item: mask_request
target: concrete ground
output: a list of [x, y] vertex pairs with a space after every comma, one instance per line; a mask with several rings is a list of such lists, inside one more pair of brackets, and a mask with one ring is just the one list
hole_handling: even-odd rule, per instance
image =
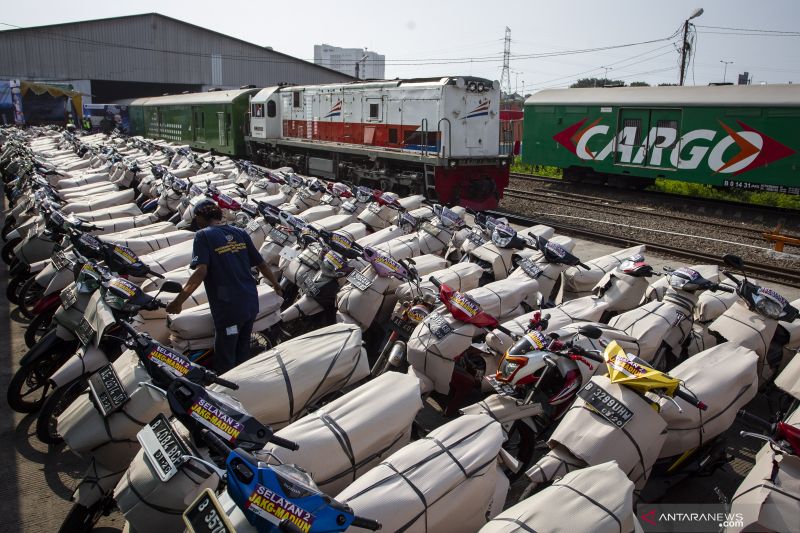
[[[62, 447], [50, 449], [35, 438], [35, 415], [24, 416], [11, 411], [7, 405], [4, 394], [0, 401], [0, 469], [0, 529], [4, 532], [29, 532], [33, 533], [57, 531], [71, 506], [70, 495], [83, 473], [85, 462]], [[714, 487], [719, 487], [729, 498], [751, 466], [754, 454], [760, 446], [757, 442], [741, 440], [738, 436], [730, 441], [729, 451], [735, 458], [734, 462], [713, 477], [687, 480], [667, 494], [666, 502], [717, 502]], [[5, 267], [0, 265], [0, 363], [0, 390], [5, 391], [22, 355], [26, 350], [23, 339], [25, 322], [4, 297], [8, 276]], [[614, 251], [612, 247], [576, 239], [575, 253], [585, 261]], [[96, 531], [106, 533], [118, 532], [125, 523], [119, 514], [112, 514], [101, 521]], [[647, 258], [657, 269], [666, 264], [679, 267], [680, 262], [648, 254]], [[800, 290], [776, 287], [785, 296], [791, 300], [800, 297]], [[755, 413], [767, 414], [767, 406], [763, 398], [753, 401]], [[522, 487], [518, 482], [509, 498], [512, 504]]]

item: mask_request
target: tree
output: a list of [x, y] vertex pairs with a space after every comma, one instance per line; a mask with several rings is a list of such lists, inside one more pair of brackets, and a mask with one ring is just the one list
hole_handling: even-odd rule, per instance
[[631, 87], [647, 87], [651, 86], [647, 83], [642, 81], [635, 81], [637, 82], [632, 82], [628, 85]]
[[594, 87], [617, 86], [623, 86], [624, 82], [620, 80], [611, 80], [604, 78], [581, 78], [575, 83], [570, 86], [572, 88], [589, 88]]

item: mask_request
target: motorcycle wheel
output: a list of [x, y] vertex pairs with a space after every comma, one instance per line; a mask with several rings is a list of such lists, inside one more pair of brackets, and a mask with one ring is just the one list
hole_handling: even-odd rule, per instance
[[57, 419], [75, 399], [83, 393], [86, 388], [88, 380], [88, 375], [62, 387], [56, 388], [53, 392], [44, 402], [36, 423], [36, 434], [38, 439], [45, 444], [56, 445], [63, 442], [63, 437], [58, 433], [57, 426]]
[[20, 300], [18, 296], [22, 286], [23, 286], [29, 277], [28, 272], [23, 274], [19, 274], [15, 276], [8, 282], [6, 290], [6, 297], [9, 302], [18, 305]]
[[31, 276], [21, 287], [18, 294], [18, 307], [21, 313], [25, 318], [32, 319], [36, 316], [34, 312], [34, 308], [41, 298], [45, 288], [40, 285], [36, 282], [36, 276]]
[[[46, 399], [51, 387], [49, 379], [53, 374], [73, 353], [73, 346], [66, 344], [61, 347], [51, 351], [46, 358], [39, 359], [18, 369], [10, 381], [7, 393], [7, 401], [12, 409], [21, 413], [29, 413], [34, 412], [40, 408]], [[41, 391], [39, 396], [34, 395], [37, 391]]]
[[8, 235], [15, 227], [16, 219], [12, 216], [8, 216], [5, 220], [2, 230], [2, 234], [1, 234], [3, 241], [6, 241]]
[[517, 472], [504, 469], [509, 480], [512, 484], [522, 477], [531, 465], [536, 445], [536, 434], [528, 425], [518, 419], [513, 424], [508, 434], [508, 438], [502, 447], [513, 456], [520, 463], [520, 467]]
[[25, 343], [28, 348], [32, 348], [41, 338], [45, 334], [52, 328], [52, 321], [57, 308], [55, 308], [36, 315], [27, 327], [24, 335]]
[[3, 246], [1, 254], [3, 260], [7, 265], [11, 264], [15, 257], [14, 248], [23, 240], [19, 237], [7, 241]]
[[107, 514], [108, 498], [104, 498], [88, 507], [80, 504], [74, 504], [65, 518], [59, 530], [59, 533], [88, 533], [92, 531], [95, 525], [103, 515]]

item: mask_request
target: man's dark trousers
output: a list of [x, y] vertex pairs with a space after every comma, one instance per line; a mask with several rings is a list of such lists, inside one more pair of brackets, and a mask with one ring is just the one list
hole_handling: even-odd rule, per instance
[[250, 339], [254, 323], [254, 318], [243, 323], [232, 326], [222, 327], [215, 328], [214, 356], [214, 369], [219, 375], [248, 360], [250, 356]]

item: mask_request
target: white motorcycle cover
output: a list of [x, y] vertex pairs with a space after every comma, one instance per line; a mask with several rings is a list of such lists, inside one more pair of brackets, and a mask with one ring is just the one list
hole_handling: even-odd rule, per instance
[[[385, 531], [404, 531], [410, 533], [459, 533], [478, 530], [486, 521], [486, 513], [492, 515], [502, 510], [508, 481], [497, 466], [497, 458], [504, 438], [501, 426], [486, 415], [465, 415], [434, 430], [427, 437], [409, 444], [361, 477], [334, 498], [350, 505], [356, 514], [374, 519], [381, 523]], [[352, 531], [367, 531], [359, 528], [351, 528]]]
[[[476, 258], [487, 262], [492, 265], [492, 269], [496, 280], [505, 279], [514, 267], [512, 261], [513, 256], [529, 257], [535, 253], [535, 250], [530, 249], [516, 250], [502, 248], [498, 248], [491, 240], [471, 251], [470, 255]], [[549, 239], [553, 236], [554, 232], [552, 227], [541, 225], [536, 225], [522, 230], [518, 232], [520, 236], [526, 236], [530, 233]]]
[[[102, 194], [90, 199], [84, 201], [68, 203], [61, 209], [64, 214], [93, 212], [107, 208], [129, 204], [134, 201], [135, 193], [134, 189], [126, 189], [126, 190]], [[141, 214], [140, 210], [139, 213], [131, 213], [134, 214]]]
[[[101, 239], [112, 241], [116, 239], [123, 239], [139, 237], [143, 237], [151, 235], [157, 235], [172, 232], [176, 230], [175, 225], [169, 222], [154, 222], [143, 226], [132, 226], [128, 228], [121, 228], [112, 232], [104, 233], [100, 232], [94, 234], [101, 235]], [[115, 219], [108, 222], [113, 222], [120, 219]]]
[[316, 205], [303, 211], [298, 216], [309, 223], [324, 219], [331, 216], [335, 215], [337, 211], [336, 207], [329, 205]]
[[755, 465], [742, 482], [731, 500], [730, 513], [743, 515], [743, 527], [727, 527], [725, 532], [754, 531], [766, 531], [785, 532], [798, 531], [798, 495], [800, 495], [800, 457], [777, 453], [771, 449], [769, 444], [765, 444]]
[[193, 240], [191, 240], [161, 249], [161, 250], [140, 256], [139, 259], [144, 263], [152, 270], [161, 274], [174, 270], [180, 267], [184, 267], [190, 263], [192, 257], [193, 245]]
[[523, 312], [520, 306], [524, 303], [534, 308], [539, 285], [536, 280], [526, 275], [520, 278], [495, 281], [484, 286], [467, 291], [467, 294], [477, 301], [486, 313], [502, 321], [518, 316]]
[[133, 237], [126, 239], [117, 238], [113, 239], [104, 238], [104, 240], [129, 248], [137, 255], [144, 255], [177, 244], [193, 240], [195, 233], [191, 231], [178, 230], [169, 232], [152, 235]]
[[358, 244], [365, 247], [370, 246], [374, 247], [380, 244], [391, 240], [401, 236], [405, 235], [404, 230], [398, 226], [394, 225], [390, 225], [375, 232], [364, 236], [357, 240]]
[[[296, 464], [311, 474], [318, 486], [328, 494], [338, 493], [382, 460], [409, 443], [413, 421], [422, 404], [419, 380], [406, 374], [387, 372], [280, 430], [276, 435], [303, 444], [295, 452], [269, 443], [264, 449], [286, 464]], [[269, 463], [269, 457], [256, 452], [256, 456]]]
[[667, 435], [659, 457], [668, 457], [678, 455], [690, 450], [724, 432], [733, 424], [738, 410], [755, 397], [758, 387], [757, 362], [759, 357], [753, 351], [730, 342], [726, 342], [693, 356], [671, 370], [670, 375], [683, 381], [683, 387], [709, 407], [703, 412], [678, 397], [674, 398], [684, 412], [680, 413], [674, 403], [663, 398], [659, 400], [662, 418], [667, 422]]
[[140, 383], [149, 382], [150, 378], [134, 351], [128, 349], [112, 365], [129, 398], [119, 410], [104, 418], [95, 406], [88, 391], [80, 395], [58, 418], [58, 430], [72, 451], [79, 455], [87, 454], [106, 469], [118, 471], [126, 468], [140, 447], [135, 435], [142, 429], [139, 421], [151, 421], [158, 413], [166, 413], [169, 409], [166, 399], [161, 395], [147, 387], [141, 387]]
[[646, 247], [641, 244], [590, 260], [584, 262], [591, 270], [586, 270], [578, 266], [568, 267], [563, 273], [563, 281], [560, 293], [561, 301], [566, 301], [591, 294], [594, 287], [603, 277], [607, 273], [615, 269], [628, 258], [636, 254], [644, 254]]
[[144, 214], [135, 214], [132, 216], [122, 216], [106, 220], [93, 221], [93, 225], [101, 229], [92, 231], [90, 233], [101, 235], [107, 232], [117, 232], [131, 228], [146, 227], [153, 224], [158, 221], [158, 216], [153, 213], [148, 213]]
[[[225, 373], [223, 377], [238, 384], [240, 388], [233, 393], [252, 416], [265, 423], [279, 429], [304, 414], [309, 406], [331, 392], [339, 391], [348, 385], [359, 382], [369, 374], [369, 367], [365, 351], [362, 346], [360, 328], [346, 324], [335, 324], [284, 342]], [[211, 389], [226, 390], [215, 385]]]
[[396, 259], [406, 259], [424, 254], [420, 248], [419, 238], [417, 233], [410, 233], [412, 234], [403, 235], [378, 245], [375, 248], [384, 252], [390, 255]]
[[552, 485], [502, 512], [480, 529], [480, 533], [509, 533], [523, 531], [537, 531], [555, 533], [614, 533], [635, 531], [635, 522], [633, 494], [634, 486], [614, 460], [569, 473]]
[[[460, 291], [464, 292], [478, 287], [479, 280], [483, 272], [480, 266], [473, 263], [464, 262], [462, 263], [457, 263], [447, 268], [441, 270], [437, 270], [425, 276], [420, 284], [420, 289], [424, 291], [438, 293], [438, 291], [433, 284], [429, 281], [430, 277], [434, 277], [441, 282]], [[414, 283], [408, 282], [400, 285], [395, 292], [399, 300], [405, 301], [410, 300], [419, 293]]]
[[109, 220], [125, 217], [142, 216], [142, 212], [135, 203], [126, 203], [128, 204], [117, 205], [105, 208], [76, 213], [78, 217], [87, 221], [91, 222]]
[[599, 386], [634, 413], [632, 417], [622, 429], [613, 425], [595, 411], [589, 408], [584, 400], [578, 397], [556, 428], [548, 443], [551, 448], [563, 447], [577, 458], [589, 465], [595, 465], [615, 459], [622, 470], [626, 472], [639, 490], [643, 487], [666, 438], [666, 423], [653, 408], [636, 393], [620, 385], [612, 384], [606, 376], [593, 376], [590, 382]]

